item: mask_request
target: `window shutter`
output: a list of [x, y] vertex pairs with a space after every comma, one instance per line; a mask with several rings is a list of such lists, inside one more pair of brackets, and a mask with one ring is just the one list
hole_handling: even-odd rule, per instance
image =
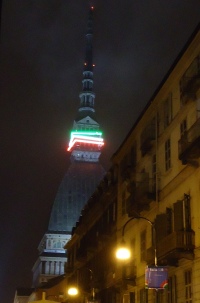
[[190, 204], [190, 196], [185, 194], [184, 196], [184, 200], [176, 201], [178, 202], [174, 203], [174, 231], [179, 231], [184, 230], [188, 231], [191, 230], [191, 223]]
[[183, 220], [183, 201], [180, 200], [175, 203], [174, 204], [174, 231], [180, 231], [184, 229]]

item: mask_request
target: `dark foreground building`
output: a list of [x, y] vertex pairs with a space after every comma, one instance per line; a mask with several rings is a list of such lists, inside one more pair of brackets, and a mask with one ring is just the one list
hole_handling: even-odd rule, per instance
[[96, 188], [98, 184], [103, 177], [105, 172], [102, 166], [99, 162], [99, 158], [101, 153], [101, 149], [104, 144], [101, 131], [100, 126], [95, 117], [95, 111], [94, 107], [95, 95], [93, 91], [93, 50], [92, 46], [93, 30], [93, 7], [90, 7], [86, 36], [86, 49], [83, 73], [82, 90], [79, 95], [80, 101], [80, 106], [78, 110], [78, 115], [74, 121], [68, 148], [68, 152], [71, 152], [71, 163], [60, 185], [52, 209], [48, 229], [41, 241], [39, 245], [39, 256], [33, 268], [33, 287], [46, 283], [50, 279], [56, 276], [64, 274], [64, 266], [67, 260], [65, 251], [63, 247], [71, 237], [71, 232], [77, 221], [84, 206]]

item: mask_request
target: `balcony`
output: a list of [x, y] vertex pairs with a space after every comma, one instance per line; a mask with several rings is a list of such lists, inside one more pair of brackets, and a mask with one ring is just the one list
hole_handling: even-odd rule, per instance
[[92, 240], [88, 243], [87, 248], [87, 255], [91, 255], [90, 256], [94, 254], [98, 251], [98, 239], [97, 237], [93, 238], [95, 237], [91, 237]]
[[179, 160], [181, 160], [184, 165], [188, 163], [192, 163], [190, 162], [196, 160], [200, 157], [200, 118], [198, 118], [198, 119], [193, 125], [181, 138], [178, 143], [179, 151]]
[[149, 125], [145, 127], [141, 135], [140, 141], [141, 139], [141, 145], [140, 147], [142, 155], [143, 156], [148, 153], [151, 149], [154, 141], [155, 141], [156, 137], [156, 130], [155, 123], [155, 119], [153, 119]]
[[[189, 259], [193, 259], [194, 241], [194, 232], [192, 231], [176, 231], [161, 239], [157, 244], [157, 252], [158, 264], [163, 265], [172, 265], [176, 266], [178, 261], [179, 260], [183, 258]], [[148, 264], [153, 264], [154, 262], [154, 251], [153, 247], [152, 247], [147, 250], [147, 258], [146, 260]]]
[[184, 104], [188, 102], [190, 100], [195, 100], [196, 98], [196, 94], [198, 90], [200, 87], [200, 56], [197, 56], [186, 71], [182, 77], [180, 81], [180, 85], [181, 99], [182, 104]]
[[121, 177], [123, 181], [130, 180], [131, 176], [131, 172], [133, 171], [133, 166], [129, 165], [128, 165], [126, 166], [125, 166], [121, 172]]
[[114, 285], [117, 286], [127, 286], [128, 284], [131, 285], [136, 285], [136, 266], [127, 264], [128, 265], [119, 265], [113, 270], [108, 272], [105, 278], [105, 285], [106, 287], [110, 287]]
[[141, 181], [139, 182], [132, 182], [129, 186], [130, 197], [127, 200], [127, 212], [129, 216], [133, 216], [136, 214], [134, 213], [139, 213], [143, 210], [148, 210], [150, 202], [154, 201], [156, 197], [155, 189], [152, 183], [153, 180], [149, 178], [149, 177], [148, 173], [143, 173], [139, 176], [141, 177]]
[[104, 223], [99, 230], [98, 237], [97, 236], [98, 242], [98, 243], [100, 246], [101, 247], [106, 245], [106, 243], [111, 242], [116, 229], [116, 224], [115, 222], [111, 222], [108, 224], [109, 223]]
[[82, 248], [82, 247], [78, 249], [76, 255], [75, 262], [76, 266], [81, 266], [87, 262], [87, 253], [86, 248]]

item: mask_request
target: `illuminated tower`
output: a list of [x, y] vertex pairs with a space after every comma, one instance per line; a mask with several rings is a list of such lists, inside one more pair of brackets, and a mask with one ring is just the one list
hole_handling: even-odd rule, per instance
[[48, 230], [45, 234], [38, 248], [39, 252], [39, 256], [33, 268], [33, 286], [35, 287], [58, 275], [64, 274], [64, 265], [66, 261], [66, 253], [63, 247], [70, 238], [72, 229], [75, 225], [81, 213], [81, 211], [103, 177], [105, 172], [102, 166], [99, 162], [99, 158], [101, 153], [101, 149], [104, 144], [100, 127], [95, 117], [95, 112], [94, 105], [95, 95], [93, 91], [93, 51], [92, 47], [93, 29], [93, 7], [90, 7], [86, 36], [86, 51], [83, 71], [82, 90], [79, 95], [80, 101], [80, 105], [77, 117], [74, 121], [71, 136], [67, 150], [71, 153], [71, 163], [60, 185], [53, 205], [49, 222]]

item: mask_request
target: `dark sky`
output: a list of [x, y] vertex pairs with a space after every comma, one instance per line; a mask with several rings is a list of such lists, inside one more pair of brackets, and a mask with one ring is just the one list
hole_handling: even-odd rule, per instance
[[57, 190], [69, 162], [69, 157], [65, 150], [69, 137], [69, 133], [79, 105], [79, 93], [82, 87], [81, 80], [85, 46], [85, 34], [89, 5], [95, 5], [94, 42], [94, 62], [96, 66], [94, 72], [94, 88], [96, 95], [96, 113], [103, 130], [106, 144], [102, 160], [105, 169], [109, 167], [109, 160], [123, 140], [138, 116], [157, 87], [200, 20], [200, 0], [194, 0], [106, 0], [89, 1], [85, 0], [6, 0], [2, 6], [1, 43], [1, 106], [0, 110], [1, 138], [0, 163], [1, 167], [0, 228], [0, 295], [2, 303], [12, 303], [16, 286], [31, 286], [32, 276], [31, 269], [37, 257], [37, 247], [47, 227], [50, 211]]

